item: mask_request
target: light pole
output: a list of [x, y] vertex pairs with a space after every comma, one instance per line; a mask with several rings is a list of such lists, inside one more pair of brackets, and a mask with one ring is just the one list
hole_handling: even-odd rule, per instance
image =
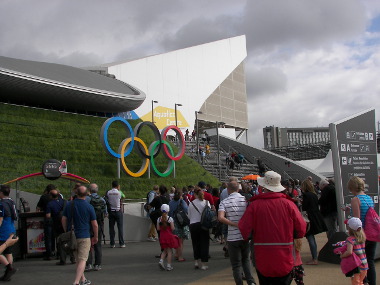
[[195, 115], [196, 127], [196, 145], [197, 159], [198, 163], [200, 163], [199, 150], [199, 138], [198, 121], [198, 114], [202, 114], [202, 112], [200, 111], [195, 111]]
[[217, 142], [217, 157], [218, 167], [219, 181], [221, 181], [221, 171], [220, 154], [220, 148], [219, 131], [219, 124], [220, 124], [224, 125], [225, 123], [224, 122], [220, 122], [216, 121], [216, 126]]
[[182, 104], [179, 104], [175, 103], [175, 123], [176, 127], [178, 122], [177, 121], [177, 106], [182, 106]]
[[154, 107], [154, 103], [158, 103], [158, 101], [152, 100], [151, 102], [152, 116], [152, 123], [154, 124], [155, 123], [154, 120], [154, 112], [153, 111]]

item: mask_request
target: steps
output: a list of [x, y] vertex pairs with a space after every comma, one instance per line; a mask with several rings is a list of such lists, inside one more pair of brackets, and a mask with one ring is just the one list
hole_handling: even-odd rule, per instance
[[[229, 167], [226, 163], [226, 159], [229, 153], [233, 151], [239, 152], [233, 149], [228, 149], [228, 150], [220, 148], [220, 163], [218, 160], [218, 150], [216, 141], [210, 139], [210, 154], [205, 157], [202, 162], [201, 154], [198, 158], [196, 142], [197, 141], [189, 140], [186, 143], [186, 147], [185, 152], [189, 157], [198, 162], [199, 158], [199, 164], [203, 166], [204, 169], [217, 178], [222, 182], [228, 182], [229, 177], [236, 177], [240, 179], [246, 175], [251, 174], [258, 174], [258, 169], [257, 164], [251, 162], [245, 159], [241, 166], [237, 169], [229, 169]], [[205, 152], [206, 147], [206, 143], [200, 140], [199, 145]]]

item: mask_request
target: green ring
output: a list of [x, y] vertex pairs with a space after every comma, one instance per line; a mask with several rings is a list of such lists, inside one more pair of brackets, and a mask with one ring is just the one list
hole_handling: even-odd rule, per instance
[[161, 177], [166, 177], [171, 174], [174, 168], [175, 164], [176, 163], [172, 160], [170, 160], [168, 164], [168, 168], [163, 173], [159, 171], [155, 165], [153, 153], [154, 155], [155, 151], [155, 150], [158, 144], [162, 143], [166, 145], [167, 145], [172, 156], [174, 155], [174, 151], [173, 150], [168, 142], [163, 140], [164, 141], [156, 141], [151, 144], [149, 148], [150, 158], [151, 163], [153, 170], [155, 173], [157, 175]]

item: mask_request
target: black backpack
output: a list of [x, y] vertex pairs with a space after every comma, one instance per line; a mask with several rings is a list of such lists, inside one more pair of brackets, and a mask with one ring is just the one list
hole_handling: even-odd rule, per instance
[[190, 221], [182, 205], [183, 200], [179, 200], [179, 203], [176, 209], [173, 213], [173, 218], [177, 225], [182, 228], [189, 225], [190, 223]]
[[90, 198], [90, 203], [94, 208], [96, 216], [97, 221], [102, 223], [104, 220], [104, 214], [106, 207], [106, 205], [100, 196], [95, 197], [91, 195]]

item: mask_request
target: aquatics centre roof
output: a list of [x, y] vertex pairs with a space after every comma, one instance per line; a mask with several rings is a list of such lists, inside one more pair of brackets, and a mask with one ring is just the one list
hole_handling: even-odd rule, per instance
[[145, 100], [145, 93], [134, 87], [121, 81], [105, 76], [85, 70], [65, 65], [25, 60], [11, 58], [0, 56], [0, 101], [5, 102], [38, 106], [51, 108], [72, 109], [96, 112], [106, 112], [115, 113], [133, 110], [140, 106]]

